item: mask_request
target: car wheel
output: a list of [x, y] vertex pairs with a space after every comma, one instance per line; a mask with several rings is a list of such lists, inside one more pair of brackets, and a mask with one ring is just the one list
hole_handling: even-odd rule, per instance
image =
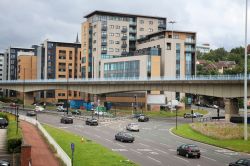
[[124, 140], [122, 139], [119, 140], [122, 142], [124, 142]]
[[200, 156], [200, 155], [198, 155], [197, 157], [199, 160]]
[[189, 154], [187, 152], [186, 157], [189, 158]]
[[139, 129], [136, 131], [139, 132]]

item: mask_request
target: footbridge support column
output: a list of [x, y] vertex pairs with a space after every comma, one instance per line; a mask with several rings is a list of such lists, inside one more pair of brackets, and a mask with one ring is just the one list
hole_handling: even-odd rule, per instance
[[228, 98], [230, 99], [226, 98], [228, 99], [224, 99], [225, 107], [225, 119], [228, 123], [229, 122], [231, 117], [234, 116], [239, 116], [239, 112], [238, 101], [236, 98]]

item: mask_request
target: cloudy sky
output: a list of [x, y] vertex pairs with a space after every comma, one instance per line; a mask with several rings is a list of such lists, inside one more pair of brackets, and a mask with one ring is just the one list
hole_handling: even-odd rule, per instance
[[[95, 10], [104, 10], [108, 11], [158, 16], [165, 17], [169, 20], [174, 20], [178, 22], [174, 26], [174, 30], [194, 31], [198, 34], [197, 43], [209, 43], [213, 48], [224, 47], [229, 50], [231, 48], [244, 45], [245, 0], [211, 0], [207, 1], [203, 0], [0, 0], [0, 53], [10, 46], [23, 47], [29, 47], [34, 44], [40, 44], [46, 39], [57, 41], [71, 42], [75, 41], [76, 34], [81, 32], [81, 23], [84, 21], [83, 16]], [[249, 32], [248, 39], [250, 44], [250, 2], [249, 0], [248, 11]]]

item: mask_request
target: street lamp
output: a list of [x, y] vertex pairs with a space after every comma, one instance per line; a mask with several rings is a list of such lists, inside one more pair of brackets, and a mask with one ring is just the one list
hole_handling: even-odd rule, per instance
[[24, 76], [23, 81], [23, 112], [24, 110], [24, 106], [25, 102], [24, 104], [25, 98], [25, 94], [24, 89], [25, 91], [25, 67], [23, 70], [24, 74], [22, 75]]
[[68, 108], [69, 110], [68, 106], [69, 102], [68, 104], [68, 92], [69, 94], [68, 89], [68, 80], [69, 82], [68, 77], [70, 76], [67, 76], [67, 103], [66, 101], [67, 114], [68, 116], [68, 110], [69, 112]]
[[246, 9], [245, 24], [245, 62], [244, 69], [245, 67], [244, 83], [244, 140], [247, 141], [248, 139], [247, 123], [247, 20], [248, 10], [247, 12], [248, 8], [248, 0], [246, 0]]

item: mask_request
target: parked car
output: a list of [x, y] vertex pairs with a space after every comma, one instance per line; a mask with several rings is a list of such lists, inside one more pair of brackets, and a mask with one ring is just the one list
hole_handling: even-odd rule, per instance
[[36, 116], [36, 112], [34, 111], [27, 111], [26, 115], [29, 116]]
[[0, 117], [0, 128], [6, 128], [8, 125], [8, 121], [4, 118]]
[[149, 121], [149, 117], [145, 116], [146, 115], [142, 115], [138, 118], [138, 122], [145, 122]]
[[66, 112], [66, 108], [65, 110], [63, 106], [58, 106], [57, 108], [57, 112]]
[[192, 114], [190, 113], [184, 113], [184, 118], [192, 118]]
[[115, 136], [115, 140], [117, 140], [123, 142], [133, 142], [135, 139], [133, 135], [127, 132], [125, 132], [121, 131], [123, 132], [118, 132]]
[[63, 116], [61, 119], [61, 123], [68, 124], [73, 124], [73, 118], [70, 116]]
[[109, 114], [107, 112], [99, 111], [94, 111], [95, 116], [96, 115], [100, 114], [98, 115], [103, 116], [104, 115], [105, 116]]
[[250, 166], [250, 158], [246, 159], [240, 159], [235, 162], [229, 164], [229, 166]]
[[200, 156], [201, 154], [199, 149], [198, 146], [191, 144], [184, 144], [178, 147], [177, 148], [177, 154], [180, 155], [186, 156], [187, 158], [194, 157], [200, 158]]
[[44, 111], [44, 108], [40, 106], [36, 106], [35, 109], [35, 111], [39, 112], [40, 111]]
[[193, 115], [194, 118], [204, 117], [202, 116], [204, 115], [198, 112], [195, 112]]
[[0, 162], [0, 166], [10, 166], [10, 162], [6, 160], [2, 160], [1, 158]]
[[138, 119], [140, 116], [144, 116], [144, 114], [132, 114], [134, 115], [131, 117], [136, 118]]
[[77, 110], [73, 110], [72, 113], [71, 111], [72, 115], [81, 115], [81, 112], [80, 111], [76, 109]]
[[135, 131], [139, 132], [139, 125], [135, 123], [129, 123], [126, 127], [127, 130], [131, 131]]
[[98, 124], [98, 120], [94, 118], [87, 118], [87, 120], [85, 122], [86, 125], [90, 125], [91, 126], [92, 125], [97, 126]]

